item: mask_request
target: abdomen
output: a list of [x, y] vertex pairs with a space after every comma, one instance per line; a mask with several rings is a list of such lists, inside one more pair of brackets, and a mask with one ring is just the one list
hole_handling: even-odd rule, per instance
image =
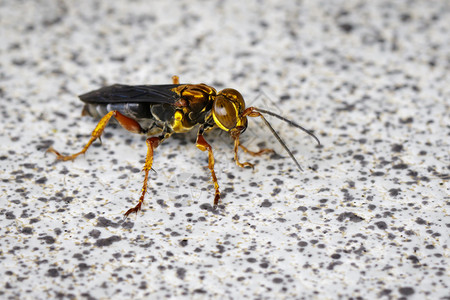
[[[140, 125], [147, 133], [149, 135], [157, 134], [161, 132], [164, 124], [167, 120], [161, 120], [156, 116], [152, 115], [151, 108], [152, 104], [146, 103], [122, 103], [102, 104], [86, 103], [83, 109], [83, 115], [88, 115], [96, 119], [100, 119], [109, 112], [114, 110], [118, 111], [125, 116], [137, 121]], [[115, 119], [111, 120], [116, 123]]]

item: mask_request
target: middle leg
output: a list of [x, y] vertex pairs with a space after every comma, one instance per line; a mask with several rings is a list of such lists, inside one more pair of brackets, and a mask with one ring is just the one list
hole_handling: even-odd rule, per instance
[[220, 194], [219, 187], [216, 175], [214, 169], [214, 158], [212, 148], [206, 141], [203, 136], [203, 129], [201, 126], [200, 128], [197, 136], [196, 147], [203, 151], [208, 151], [208, 166], [211, 172], [211, 174], [215, 189], [214, 206], [215, 208], [218, 204], [220, 199]]

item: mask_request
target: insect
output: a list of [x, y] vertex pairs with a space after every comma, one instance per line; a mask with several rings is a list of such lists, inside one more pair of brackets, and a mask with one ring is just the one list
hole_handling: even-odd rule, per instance
[[149, 136], [146, 140], [147, 152], [143, 169], [145, 175], [140, 197], [137, 204], [125, 212], [125, 217], [133, 213], [140, 211], [147, 191], [149, 172], [152, 168], [155, 149], [174, 133], [181, 133], [189, 131], [198, 125], [196, 145], [200, 150], [208, 152], [208, 164], [215, 190], [214, 207], [218, 205], [220, 198], [219, 184], [214, 169], [215, 162], [212, 148], [204, 137], [204, 133], [217, 127], [229, 133], [234, 143], [234, 160], [239, 167], [254, 167], [250, 162], [240, 162], [238, 158], [238, 151], [239, 147], [245, 152], [255, 156], [274, 151], [270, 149], [265, 149], [255, 152], [248, 149], [240, 143], [240, 135], [247, 129], [247, 117], [260, 117], [278, 141], [284, 148], [300, 170], [302, 170], [300, 165], [292, 153], [263, 115], [268, 115], [280, 119], [312, 136], [320, 146], [320, 141], [312, 132], [289, 120], [270, 111], [254, 107], [246, 107], [242, 95], [236, 90], [227, 88], [218, 92], [212, 87], [205, 84], [180, 84], [178, 76], [172, 76], [173, 84], [159, 85], [138, 85], [134, 86], [118, 84], [104, 87], [79, 96], [85, 104], [82, 115], [89, 115], [100, 120], [93, 131], [89, 140], [82, 150], [72, 155], [63, 155], [51, 147], [47, 151], [55, 154], [58, 160], [66, 161], [73, 160], [80, 155], [85, 153], [95, 140], [100, 139], [101, 135], [111, 118], [115, 119], [122, 127], [131, 132]]

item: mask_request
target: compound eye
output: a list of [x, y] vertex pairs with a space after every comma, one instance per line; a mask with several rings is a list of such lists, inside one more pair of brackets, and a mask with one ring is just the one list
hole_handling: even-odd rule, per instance
[[245, 109], [245, 102], [242, 96], [237, 90], [229, 88], [228, 88], [221, 90], [219, 94], [221, 94], [223, 95], [235, 104], [237, 107], [239, 114]]
[[219, 127], [224, 130], [228, 131], [236, 127], [238, 117], [238, 113], [234, 103], [229, 100], [225, 97], [221, 95], [216, 97], [214, 102], [212, 111], [214, 120]]

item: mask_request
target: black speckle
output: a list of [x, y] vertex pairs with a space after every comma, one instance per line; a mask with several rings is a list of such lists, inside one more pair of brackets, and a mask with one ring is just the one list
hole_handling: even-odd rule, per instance
[[84, 271], [89, 269], [91, 267], [85, 263], [80, 263], [79, 262], [78, 267], [80, 270], [80, 271]]
[[423, 219], [419, 217], [418, 217], [415, 222], [420, 225], [426, 225], [428, 222]]
[[283, 185], [283, 181], [282, 180], [278, 178], [274, 178], [273, 180], [276, 184], [278, 186], [282, 186]]
[[62, 199], [65, 203], [71, 203], [72, 202], [74, 198], [69, 196], [65, 197]]
[[235, 175], [231, 173], [227, 173], [227, 175], [228, 179], [233, 180], [235, 177]]
[[375, 225], [376, 225], [378, 229], [384, 230], [387, 229], [388, 226], [387, 225], [384, 221], [378, 221], [380, 222], [376, 222]]
[[262, 262], [264, 263], [260, 263], [259, 266], [262, 268], [268, 268], [269, 264], [266, 262]]
[[406, 229], [405, 234], [409, 236], [415, 235], [415, 232], [411, 230], [407, 230]]
[[401, 294], [405, 296], [409, 296], [414, 294], [415, 292], [413, 288], [411, 287], [401, 287], [403, 288], [399, 288], [400, 295]]
[[341, 257], [341, 255], [337, 253], [335, 253], [331, 255], [331, 258], [336, 259], [340, 259]]
[[420, 262], [418, 258], [414, 255], [411, 255], [406, 258], [412, 262], [412, 263], [417, 264]]
[[42, 240], [46, 240], [44, 241], [48, 244], [53, 244], [55, 242], [55, 238], [54, 238], [51, 236], [44, 236], [46, 237], [41, 237], [38, 239]]
[[188, 245], [188, 240], [184, 239], [180, 241], [179, 244], [180, 246], [184, 247]]
[[418, 173], [417, 171], [409, 170], [407, 175], [413, 178], [417, 178], [418, 177]]
[[126, 221], [122, 223], [121, 226], [122, 228], [126, 229], [130, 229], [134, 227], [134, 222], [128, 221]]
[[95, 244], [98, 247], [109, 246], [113, 243], [121, 240], [120, 236], [114, 235], [108, 238], [102, 239], [98, 239]]
[[202, 210], [212, 211], [213, 209], [213, 208], [210, 203], [203, 203], [205, 204], [201, 204], [200, 207]]
[[348, 218], [351, 221], [356, 223], [360, 222], [364, 220], [365, 219], [351, 212], [343, 212], [345, 213], [341, 213], [337, 218], [338, 221], [342, 222], [346, 219]]
[[114, 62], [123, 62], [127, 59], [126, 58], [125, 56], [114, 56], [110, 57], [110, 60]]
[[328, 265], [327, 268], [329, 270], [333, 270], [335, 266], [341, 265], [344, 263], [340, 261], [334, 261]]
[[275, 196], [281, 192], [281, 189], [277, 187], [278, 188], [274, 188], [272, 193], [271, 196]]
[[378, 171], [376, 172], [374, 172], [370, 175], [375, 176], [383, 176], [386, 174], [384, 172]]
[[359, 155], [355, 155], [352, 157], [356, 160], [364, 161], [362, 160], [364, 160], [364, 156], [362, 155], [361, 155], [357, 154]]
[[308, 210], [307, 207], [303, 206], [299, 206], [297, 209], [297, 211], [301, 211], [304, 212]]
[[388, 289], [383, 289], [378, 295], [380, 299], [382, 296], [387, 296], [391, 294], [392, 292], [392, 290]]
[[400, 20], [403, 22], [409, 22], [412, 18], [410, 14], [406, 13], [402, 13], [401, 15], [400, 13]]
[[291, 98], [290, 95], [286, 94], [282, 95], [280, 97], [280, 102], [282, 102], [290, 99]]
[[164, 200], [160, 199], [159, 199], [155, 202], [163, 208], [167, 208], [168, 207]]
[[16, 217], [13, 212], [6, 212], [5, 215], [6, 219], [12, 220], [10, 219], [15, 219]]
[[393, 168], [394, 169], [407, 169], [408, 167], [408, 165], [403, 163], [399, 163], [401, 164], [394, 165]]
[[111, 227], [115, 228], [119, 227], [119, 224], [107, 219], [103, 217], [99, 217], [96, 226], [99, 227]]
[[186, 273], [186, 269], [182, 268], [178, 268], [176, 272], [178, 278], [184, 280]]
[[309, 244], [305, 241], [300, 241], [300, 243], [299, 241], [297, 245], [301, 247], [305, 247]]
[[269, 200], [265, 199], [263, 202], [262, 204], [261, 202], [261, 207], [271, 207], [272, 205], [272, 204]]
[[413, 117], [409, 117], [407, 118], [399, 119], [399, 122], [402, 124], [408, 124], [413, 123]]
[[42, 177], [38, 179], [34, 182], [37, 184], [44, 184], [46, 183], [48, 179], [46, 177]]
[[278, 277], [277, 277], [272, 280], [273, 282], [274, 283], [278, 284], [283, 282], [283, 279]]
[[354, 26], [352, 24], [348, 23], [341, 23], [343, 24], [339, 24], [339, 27], [343, 32], [348, 33], [352, 32], [354, 28]]
[[139, 286], [138, 288], [142, 290], [146, 290], [148, 287], [147, 282], [143, 281], [142, 281]]
[[89, 236], [90, 236], [96, 239], [101, 235], [101, 231], [97, 230], [98, 229], [94, 229], [89, 232]]
[[72, 257], [78, 260], [84, 260], [83, 255], [84, 254], [79, 253], [75, 253]]
[[403, 151], [404, 149], [403, 145], [399, 144], [394, 144], [391, 149], [392, 152], [394, 152], [398, 153]]
[[57, 277], [59, 276], [59, 272], [56, 268], [52, 268], [47, 271], [47, 276], [52, 277]]
[[89, 213], [84, 215], [85, 218], [90, 220], [91, 219], [95, 218], [95, 214], [92, 212]]
[[58, 15], [57, 16], [53, 16], [53, 17], [42, 21], [42, 25], [45, 27], [49, 27], [59, 23], [62, 21], [62, 17]]
[[335, 110], [339, 112], [344, 111], [352, 112], [355, 108], [355, 105], [353, 104], [351, 104], [344, 102], [344, 107], [338, 108]]
[[224, 246], [222, 245], [216, 245], [216, 246], [221, 254], [225, 252], [226, 250]]
[[24, 234], [31, 234], [33, 233], [33, 229], [30, 227], [24, 227], [21, 232]]
[[399, 189], [393, 189], [395, 188], [389, 190], [389, 194], [390, 196], [395, 197], [399, 195], [401, 191], [401, 189], [397, 188]]

